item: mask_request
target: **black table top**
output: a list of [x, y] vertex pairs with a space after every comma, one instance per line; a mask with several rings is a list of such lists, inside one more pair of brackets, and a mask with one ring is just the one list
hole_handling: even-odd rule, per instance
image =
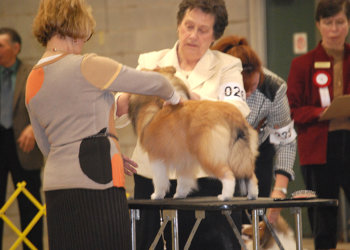
[[277, 207], [281, 208], [290, 207], [305, 207], [328, 206], [338, 206], [338, 200], [334, 199], [305, 198], [295, 199], [287, 199], [275, 200], [271, 198], [260, 198], [253, 200], [249, 200], [245, 197], [235, 197], [231, 200], [227, 201], [219, 201], [216, 197], [199, 197], [180, 199], [175, 199], [169, 198], [157, 200], [143, 199], [128, 200], [129, 209], [160, 209], [193, 210], [234, 210], [251, 209], [268, 208]]

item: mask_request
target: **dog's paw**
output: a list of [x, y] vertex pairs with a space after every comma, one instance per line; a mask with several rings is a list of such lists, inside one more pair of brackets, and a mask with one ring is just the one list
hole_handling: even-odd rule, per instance
[[242, 196], [246, 196], [248, 193], [246, 181], [245, 179], [241, 179], [237, 181], [239, 182], [238, 183], [240, 188], [240, 195]]
[[154, 193], [151, 195], [151, 200], [155, 200], [164, 199], [165, 195]]
[[253, 200], [257, 199], [258, 195], [259, 194], [250, 194], [252, 193], [248, 194], [247, 199], [249, 200]]
[[226, 200], [224, 196], [221, 194], [219, 195], [218, 196], [218, 200], [223, 201], [225, 201]]
[[249, 200], [256, 199], [257, 199], [259, 192], [258, 187], [256, 186], [252, 186], [254, 187], [250, 187], [248, 190], [248, 194], [247, 197]]
[[228, 197], [222, 194], [221, 194], [217, 196], [218, 198], [218, 200], [223, 201], [227, 201], [233, 199], [233, 197]]
[[175, 193], [173, 197], [175, 199], [180, 199], [188, 197], [187, 196], [187, 194], [185, 194]]

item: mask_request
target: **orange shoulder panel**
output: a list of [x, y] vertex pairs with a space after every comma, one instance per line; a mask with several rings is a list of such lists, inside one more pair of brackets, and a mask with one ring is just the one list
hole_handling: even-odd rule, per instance
[[44, 72], [43, 68], [36, 68], [32, 70], [28, 77], [26, 87], [26, 103], [27, 105], [30, 101], [37, 93], [40, 89], [43, 83], [44, 79]]

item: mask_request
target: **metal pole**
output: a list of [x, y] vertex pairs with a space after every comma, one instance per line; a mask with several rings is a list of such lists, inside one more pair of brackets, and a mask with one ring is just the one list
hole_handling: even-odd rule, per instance
[[246, 246], [241, 236], [241, 234], [234, 222], [231, 216], [231, 210], [224, 210], [223, 209], [222, 214], [224, 214], [232, 229], [241, 246], [243, 250], [247, 250]]
[[302, 240], [302, 225], [301, 212], [301, 208], [299, 207], [295, 207], [290, 209], [292, 214], [293, 212], [295, 217], [296, 233], [296, 239], [297, 237], [296, 244], [296, 248], [297, 250], [301, 250], [303, 249]]
[[199, 225], [201, 222], [205, 217], [205, 211], [203, 210], [195, 210], [195, 214], [196, 220], [195, 225], [194, 225], [190, 234], [185, 245], [184, 250], [188, 250], [192, 241], [193, 238], [197, 230]]
[[263, 218], [263, 219], [268, 229], [275, 240], [280, 250], [284, 250], [284, 248], [275, 231], [271, 224], [270, 224], [266, 215], [264, 213]]
[[140, 213], [139, 209], [132, 209], [130, 210], [131, 222], [131, 229], [132, 245], [132, 250], [136, 250], [136, 220], [139, 220], [140, 218]]
[[172, 246], [174, 250], [179, 250], [179, 242], [178, 225], [178, 214], [177, 210], [173, 210], [172, 221], [172, 233], [173, 235], [172, 240], [173, 238]]
[[252, 212], [252, 218], [253, 236], [253, 248], [254, 250], [258, 250], [259, 248], [259, 222], [258, 211], [257, 209], [253, 209]]

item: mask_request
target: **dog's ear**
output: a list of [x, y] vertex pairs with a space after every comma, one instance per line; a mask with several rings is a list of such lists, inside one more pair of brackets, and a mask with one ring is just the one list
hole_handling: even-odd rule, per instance
[[156, 71], [151, 69], [146, 68], [142, 68], [139, 70], [144, 71]]
[[165, 74], [169, 74], [173, 76], [176, 72], [176, 71], [175, 67], [171, 66], [166, 66], [168, 67], [157, 67], [153, 69], [153, 71]]
[[176, 73], [176, 68], [172, 66], [162, 67], [157, 66], [157, 67], [153, 69], [141, 68], [141, 71], [152, 71], [160, 73], [165, 73], [173, 75]]
[[[252, 237], [253, 237], [253, 229], [252, 225], [251, 225], [244, 227], [242, 231], [242, 234]], [[259, 234], [260, 240], [261, 238], [264, 234], [266, 229], [266, 225], [264, 221], [260, 221], [262, 222], [259, 222]]]
[[247, 236], [252, 237], [253, 233], [252, 227], [249, 223], [249, 226], [248, 224], [244, 224], [243, 226], [242, 224], [242, 235], [246, 235]]
[[172, 66], [170, 66], [162, 68], [163, 71], [169, 73], [173, 75], [176, 73], [176, 68]]

